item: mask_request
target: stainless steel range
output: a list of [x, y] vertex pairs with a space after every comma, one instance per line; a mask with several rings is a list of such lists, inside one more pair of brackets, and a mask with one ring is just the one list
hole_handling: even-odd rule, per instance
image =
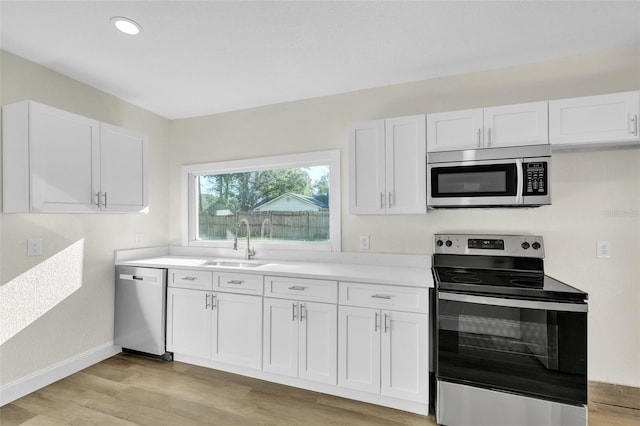
[[494, 426], [587, 425], [587, 293], [545, 275], [543, 266], [544, 246], [541, 236], [436, 234], [434, 240], [433, 271], [436, 284], [436, 370], [437, 386], [436, 417], [439, 424], [450, 426], [489, 425]]

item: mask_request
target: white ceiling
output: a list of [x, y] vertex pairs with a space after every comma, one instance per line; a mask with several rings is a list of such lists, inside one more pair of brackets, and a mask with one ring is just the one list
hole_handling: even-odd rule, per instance
[[[607, 48], [640, 43], [640, 1], [469, 1], [83, 1], [54, 1], [0, 0], [1, 48], [171, 119], [197, 116], [474, 71], [539, 61]], [[109, 21], [112, 16], [127, 16], [143, 25], [143, 34], [133, 37], [118, 33]]]

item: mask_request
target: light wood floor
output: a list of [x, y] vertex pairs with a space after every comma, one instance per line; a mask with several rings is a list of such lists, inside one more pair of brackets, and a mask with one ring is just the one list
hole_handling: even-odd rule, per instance
[[[102, 362], [0, 408], [0, 426], [27, 425], [176, 425], [354, 425], [435, 425], [434, 417], [427, 417], [271, 383], [177, 362], [167, 363], [124, 354], [120, 354]], [[627, 408], [619, 405], [636, 406], [636, 394], [620, 397], [622, 390], [605, 386], [595, 389], [596, 402], [589, 403], [589, 425], [640, 425], [640, 410]]]

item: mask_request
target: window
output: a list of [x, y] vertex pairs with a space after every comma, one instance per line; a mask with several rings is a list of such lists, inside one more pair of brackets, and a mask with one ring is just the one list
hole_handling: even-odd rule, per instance
[[235, 237], [246, 238], [246, 226], [238, 226], [244, 218], [249, 224], [252, 246], [277, 249], [311, 249], [340, 251], [340, 164], [339, 151], [323, 151], [300, 154], [183, 166], [184, 203], [186, 207], [183, 238], [188, 246], [232, 247]]

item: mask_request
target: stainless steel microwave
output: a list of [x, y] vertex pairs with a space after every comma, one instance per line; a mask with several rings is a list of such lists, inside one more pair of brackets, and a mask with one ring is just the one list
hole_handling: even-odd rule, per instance
[[551, 170], [551, 145], [532, 145], [527, 146], [456, 151], [435, 152], [427, 154], [427, 206], [433, 208], [474, 207], [529, 207], [551, 204], [550, 174]]

